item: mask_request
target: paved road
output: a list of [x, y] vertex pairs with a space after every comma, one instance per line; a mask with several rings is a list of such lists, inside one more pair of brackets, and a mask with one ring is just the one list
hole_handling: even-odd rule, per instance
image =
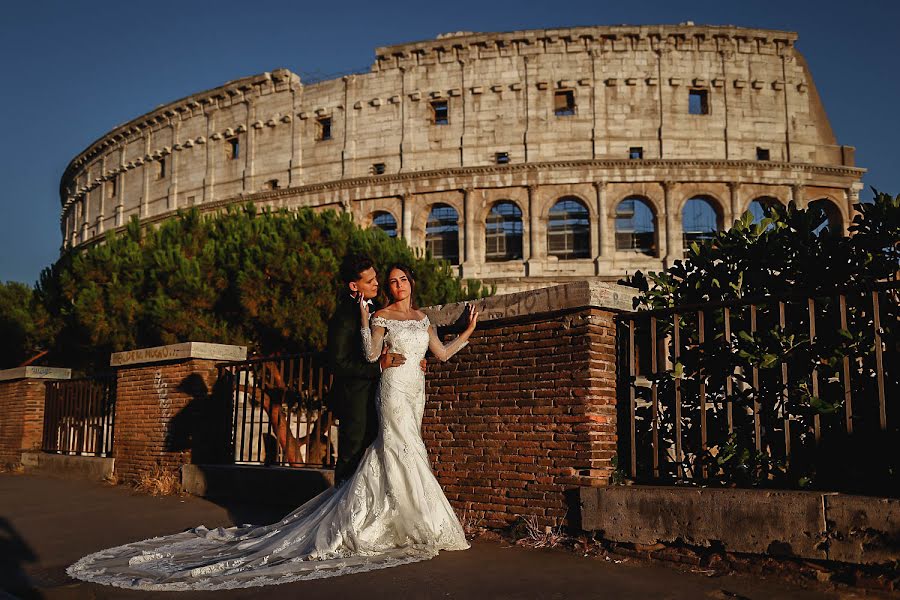
[[[135, 494], [131, 489], [81, 481], [67, 481], [32, 475], [0, 474], [0, 589], [17, 598], [80, 599], [189, 597], [206, 598], [301, 598], [305, 600], [355, 598], [376, 599], [572, 599], [583, 598], [648, 599], [775, 599], [850, 598], [856, 596], [800, 589], [777, 580], [732, 576], [709, 578], [660, 565], [637, 564], [630, 561], [616, 564], [559, 550], [531, 550], [498, 542], [476, 541], [468, 552], [445, 552], [433, 560], [370, 573], [256, 589], [173, 594], [134, 592], [71, 580], [65, 573], [65, 567], [87, 553], [135, 540], [177, 531], [202, 523], [211, 526], [267, 522], [280, 518], [286, 509], [220, 505], [194, 497], [153, 497]], [[0, 590], [0, 598], [10, 598]]]

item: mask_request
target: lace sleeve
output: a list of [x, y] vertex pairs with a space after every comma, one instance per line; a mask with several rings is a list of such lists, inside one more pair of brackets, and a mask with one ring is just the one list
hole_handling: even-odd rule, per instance
[[468, 341], [460, 336], [447, 344], [443, 344], [438, 336], [435, 328], [432, 325], [429, 329], [429, 349], [441, 362], [445, 362], [460, 350], [467, 345]]
[[380, 357], [385, 333], [385, 327], [374, 323], [378, 320], [373, 318], [373, 330], [366, 327], [361, 327], [361, 333], [363, 345], [363, 351], [366, 357], [369, 362], [375, 362]]

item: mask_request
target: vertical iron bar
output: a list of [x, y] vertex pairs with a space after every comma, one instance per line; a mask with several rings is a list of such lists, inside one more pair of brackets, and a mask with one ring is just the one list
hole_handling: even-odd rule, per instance
[[233, 365], [226, 368], [232, 379], [232, 391], [231, 389], [232, 403], [233, 423], [231, 436], [232, 444], [231, 442], [230, 463], [236, 462], [235, 454], [237, 450], [239, 441], [238, 438], [238, 423], [240, 408], [238, 400], [240, 389], [240, 365]]
[[653, 379], [651, 385], [652, 419], [651, 421], [652, 433], [652, 452], [653, 474], [654, 478], [659, 478], [659, 423], [658, 389], [656, 377], [658, 371], [657, 322], [656, 317], [650, 317], [651, 337], [651, 372]]
[[293, 439], [293, 435], [292, 422], [293, 412], [290, 408], [288, 399], [291, 397], [290, 393], [293, 389], [294, 377], [294, 359], [292, 356], [287, 362], [287, 373], [284, 381], [285, 389], [285, 396], [286, 424], [286, 429], [291, 439]]
[[[753, 409], [754, 415], [754, 428], [755, 446], [758, 453], [762, 450], [761, 429], [760, 415], [761, 405], [759, 397], [759, 371], [757, 365], [752, 368], [752, 380], [754, 399], [754, 405]], [[755, 334], [757, 330], [757, 324], [756, 305], [751, 303], [750, 308], [751, 330], [751, 336]]]
[[878, 389], [880, 426], [882, 431], [887, 431], [887, 422], [885, 392], [884, 373], [882, 350], [882, 342], [880, 318], [880, 310], [878, 294], [878, 290], [872, 290], [873, 321], [876, 361], [876, 374]]
[[257, 462], [262, 461], [262, 441], [264, 436], [263, 427], [265, 391], [267, 380], [266, 366], [269, 361], [261, 361], [258, 363], [260, 373], [260, 377], [256, 379], [257, 383], [253, 398], [257, 398], [258, 412], [259, 414], [258, 429], [256, 437], [256, 444], [257, 450], [256, 452]]
[[[845, 411], [845, 423], [846, 431], [849, 435], [853, 433], [852, 408], [852, 401], [850, 371], [850, 360], [846, 353], [842, 360], [843, 366], [843, 384]], [[842, 330], [848, 331], [846, 295], [840, 293], [839, 297], [840, 319]]]
[[[318, 383], [317, 387], [318, 393], [318, 399], [317, 422], [316, 420], [317, 428], [317, 441], [322, 438], [323, 430], [321, 429], [322, 425], [322, 419], [324, 412], [324, 388], [325, 372], [320, 363], [318, 370]], [[309, 463], [309, 454], [307, 454], [307, 463]]]
[[700, 463], [701, 479], [707, 478], [706, 456], [707, 448], [707, 419], [706, 408], [707, 410], [705, 373], [703, 367], [702, 357], [704, 350], [703, 346], [705, 342], [705, 316], [703, 310], [698, 310], [698, 340], [699, 344], [698, 353], [698, 367], [700, 380], [699, 385], [700, 430], [701, 449], [700, 456]]
[[636, 408], [636, 395], [635, 384], [636, 370], [635, 323], [633, 318], [628, 321], [629, 343], [628, 364], [629, 372], [629, 411], [630, 453], [630, 474], [632, 478], [636, 478], [636, 418], [635, 414]]
[[239, 460], [242, 462], [248, 459], [244, 455], [245, 444], [246, 440], [248, 444], [246, 427], [247, 423], [247, 409], [249, 402], [248, 390], [250, 375], [253, 363], [247, 362], [242, 365], [241, 373], [243, 380], [243, 394], [240, 429], [240, 449]]
[[[733, 410], [733, 368], [732, 372], [728, 373], [725, 380], [726, 390], [726, 416], [729, 436], [734, 433]], [[730, 308], [725, 307], [723, 315], [724, 325], [724, 342], [729, 348], [731, 339], [730, 312]]]
[[[815, 346], [816, 330], [815, 303], [814, 298], [808, 298], [809, 330], [811, 348]], [[814, 438], [817, 445], [821, 439], [821, 418], [817, 411], [813, 416]], [[817, 366], [814, 366], [811, 375], [812, 393], [814, 397], [819, 397], [819, 387]]]
[[[781, 360], [782, 400], [782, 406], [785, 448], [785, 454], [786, 460], [790, 459], [791, 452], [790, 419], [789, 403], [788, 382], [788, 366], [786, 360]], [[786, 325], [785, 306], [785, 301], [779, 301], [778, 305], [779, 309], [779, 325], [784, 333]]]
[[[677, 469], [677, 474], [680, 479], [684, 474], [683, 464], [682, 441], [682, 424], [681, 420], [682, 416], [681, 405], [681, 381], [680, 376], [676, 376], [674, 382], [675, 406], [675, 438]], [[680, 355], [680, 332], [679, 315], [676, 311], [673, 316], [674, 331], [673, 368], [677, 368]]]

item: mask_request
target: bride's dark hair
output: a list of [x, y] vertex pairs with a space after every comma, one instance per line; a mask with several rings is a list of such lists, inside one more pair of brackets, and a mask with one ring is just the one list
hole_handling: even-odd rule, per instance
[[389, 283], [391, 273], [395, 270], [400, 270], [405, 274], [410, 284], [410, 306], [414, 309], [419, 309], [415, 301], [415, 292], [416, 284], [414, 271], [408, 265], [401, 263], [395, 263], [390, 265], [386, 271], [386, 281], [383, 287], [386, 293], [388, 299], [391, 303], [397, 301], [391, 294]]

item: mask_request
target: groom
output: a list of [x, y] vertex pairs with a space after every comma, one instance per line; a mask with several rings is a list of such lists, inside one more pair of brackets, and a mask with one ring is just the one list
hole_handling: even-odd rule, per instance
[[378, 292], [377, 274], [371, 259], [365, 256], [350, 254], [343, 260], [340, 273], [343, 284], [339, 292], [338, 305], [328, 325], [327, 353], [333, 377], [332, 385], [327, 402], [328, 406], [340, 421], [338, 440], [338, 456], [335, 467], [335, 487], [354, 473], [366, 449], [377, 436], [377, 418], [375, 406], [375, 396], [378, 381], [384, 369], [402, 365], [406, 360], [401, 354], [383, 353], [377, 363], [369, 363], [364, 356], [361, 333], [360, 296], [369, 306], [370, 312], [375, 312], [372, 302]]

